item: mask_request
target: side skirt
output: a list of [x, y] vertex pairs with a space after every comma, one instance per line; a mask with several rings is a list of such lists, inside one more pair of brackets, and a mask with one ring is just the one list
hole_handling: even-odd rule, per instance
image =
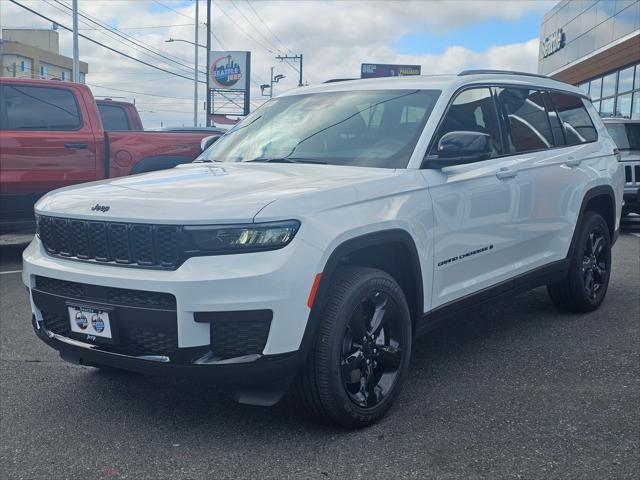
[[483, 304], [489, 303], [504, 297], [524, 292], [534, 288], [561, 280], [567, 275], [571, 259], [567, 258], [538, 268], [466, 296], [438, 307], [424, 314], [416, 329], [415, 336], [418, 337], [428, 332], [443, 321], [455, 315]]

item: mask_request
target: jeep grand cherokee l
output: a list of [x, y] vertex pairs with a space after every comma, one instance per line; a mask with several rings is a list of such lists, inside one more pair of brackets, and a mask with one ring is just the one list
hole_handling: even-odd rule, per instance
[[267, 405], [277, 402], [292, 383], [311, 412], [335, 424], [352, 428], [369, 425], [383, 416], [397, 397], [407, 371], [414, 339], [455, 311], [522, 290], [546, 284], [552, 301], [563, 310], [587, 312], [598, 308], [606, 294], [611, 268], [611, 247], [618, 233], [624, 182], [616, 147], [587, 97], [574, 87], [543, 77], [515, 72], [469, 72], [454, 75], [347, 81], [296, 89], [274, 98], [233, 128], [193, 163], [166, 170], [65, 188], [48, 194], [37, 203], [38, 235], [24, 253], [23, 281], [29, 289], [35, 334], [69, 361], [99, 367], [106, 366], [164, 375], [201, 376], [226, 384], [240, 402]]

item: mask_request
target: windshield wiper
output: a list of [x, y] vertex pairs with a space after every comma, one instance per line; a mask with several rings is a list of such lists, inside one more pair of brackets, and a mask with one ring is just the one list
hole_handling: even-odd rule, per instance
[[248, 162], [279, 163], [297, 163], [320, 164], [327, 164], [327, 162], [322, 161], [303, 158], [289, 157], [260, 157], [245, 161]]

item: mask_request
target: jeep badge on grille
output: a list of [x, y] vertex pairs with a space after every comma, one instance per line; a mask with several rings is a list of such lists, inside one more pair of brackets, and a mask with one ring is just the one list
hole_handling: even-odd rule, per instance
[[107, 212], [110, 208], [110, 206], [102, 205], [101, 205], [98, 203], [90, 209], [93, 211]]

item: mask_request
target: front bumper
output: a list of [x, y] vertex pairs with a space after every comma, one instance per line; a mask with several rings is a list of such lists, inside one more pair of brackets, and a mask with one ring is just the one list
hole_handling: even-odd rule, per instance
[[[37, 236], [23, 254], [23, 281], [30, 291], [32, 312], [38, 321], [43, 321], [42, 312], [35, 300], [36, 279], [40, 277], [74, 283], [92, 288], [127, 289], [149, 293], [171, 295], [175, 298], [174, 321], [177, 338], [177, 348], [184, 349], [209, 346], [211, 339], [211, 324], [195, 319], [201, 313], [215, 313], [268, 310], [273, 312], [270, 328], [261, 355], [277, 355], [299, 351], [310, 313], [307, 301], [320, 262], [321, 251], [305, 242], [296, 238], [284, 249], [265, 252], [190, 258], [177, 270], [163, 271], [107, 265], [48, 256]], [[106, 297], [100, 297], [99, 305], [111, 306]], [[55, 292], [64, 297], [66, 293]]]
[[300, 351], [277, 355], [257, 355], [245, 358], [216, 361], [209, 361], [210, 357], [205, 350], [192, 350], [193, 357], [190, 362], [175, 363], [169, 357], [160, 355], [134, 356], [107, 351], [99, 345], [91, 344], [56, 334], [46, 329], [42, 323], [37, 321], [34, 314], [32, 318], [32, 325], [37, 336], [48, 345], [58, 351], [63, 359], [73, 363], [89, 366], [106, 366], [146, 374], [167, 376], [206, 378], [234, 385], [269, 385], [292, 378], [304, 361], [304, 354]]

